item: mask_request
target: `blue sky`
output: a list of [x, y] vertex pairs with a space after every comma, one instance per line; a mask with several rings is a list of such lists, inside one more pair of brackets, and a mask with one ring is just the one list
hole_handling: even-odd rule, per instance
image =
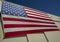
[[6, 0], [17, 4], [18, 4], [30, 7], [36, 9], [46, 12], [59, 16], [60, 16], [60, 0]]

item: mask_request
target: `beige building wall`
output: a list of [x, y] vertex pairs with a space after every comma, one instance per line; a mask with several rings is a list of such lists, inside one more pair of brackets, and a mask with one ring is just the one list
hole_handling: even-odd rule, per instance
[[[1, 24], [1, 20], [0, 23], [0, 42], [2, 41], [3, 37], [3, 33]], [[0, 1], [0, 13], [1, 11], [1, 0]], [[1, 18], [1, 17], [0, 16], [0, 18]]]
[[[11, 38], [3, 39], [3, 33], [1, 23], [0, 21], [0, 42], [60, 42], [60, 31], [54, 31], [41, 33], [29, 34], [27, 34], [27, 36], [18, 37], [14, 38]], [[48, 15], [51, 17], [51, 20], [52, 18], [60, 30], [60, 17], [50, 14]], [[0, 12], [1, 10], [1, 0], [0, 2]]]
[[53, 21], [54, 19], [54, 21], [60, 30], [60, 17], [50, 14], [48, 15], [50, 16]]

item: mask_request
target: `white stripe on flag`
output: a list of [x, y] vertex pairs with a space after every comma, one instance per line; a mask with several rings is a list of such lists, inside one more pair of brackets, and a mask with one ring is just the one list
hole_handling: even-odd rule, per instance
[[47, 22], [52, 22], [54, 21], [45, 20], [37, 19], [31, 18], [27, 17], [29, 18], [25, 17], [21, 17], [9, 15], [6, 15], [2, 14], [2, 17], [13, 18], [21, 19], [30, 20], [40, 21]]
[[49, 26], [47, 25], [53, 26], [57, 26], [54, 24], [50, 24], [44, 23], [40, 23], [28, 22], [23, 22], [19, 21], [21, 22], [17, 21], [3, 21], [3, 24], [26, 24], [37, 25], [45, 25]]
[[43, 13], [41, 16], [41, 13], [35, 13], [27, 11], [25, 12], [28, 14], [29, 14], [37, 16], [37, 15], [42, 17], [45, 16], [43, 17], [48, 17], [51, 18], [47, 15], [43, 15]]
[[49, 18], [40, 16], [36, 16], [31, 14], [26, 14], [29, 16], [38, 17], [36, 18], [40, 18], [51, 19]]
[[24, 27], [22, 28], [4, 28], [4, 32], [6, 33], [7, 32], [11, 32], [22, 31], [33, 30], [45, 29], [48, 29], [46, 30], [51, 29], [58, 29], [55, 27], [33, 27], [35, 28], [31, 27]]

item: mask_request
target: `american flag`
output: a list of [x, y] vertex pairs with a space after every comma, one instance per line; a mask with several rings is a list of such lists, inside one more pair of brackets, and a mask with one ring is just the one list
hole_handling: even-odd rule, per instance
[[15, 4], [10, 2], [4, 1], [2, 3], [2, 10], [1, 8], [2, 12], [1, 16], [2, 14], [2, 19], [4, 32], [4, 38], [11, 37], [15, 36], [28, 34], [31, 33], [43, 32], [47, 31], [51, 31], [58, 30], [58, 29], [54, 22], [48, 15], [49, 14], [38, 10], [37, 10], [24, 6]]

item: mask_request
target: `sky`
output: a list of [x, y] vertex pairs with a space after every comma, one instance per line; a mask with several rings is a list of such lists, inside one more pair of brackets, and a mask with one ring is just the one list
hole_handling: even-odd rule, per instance
[[35, 9], [49, 13], [57, 16], [60, 16], [60, 0], [6, 0], [10, 2], [11, 2], [22, 5], [30, 7]]

